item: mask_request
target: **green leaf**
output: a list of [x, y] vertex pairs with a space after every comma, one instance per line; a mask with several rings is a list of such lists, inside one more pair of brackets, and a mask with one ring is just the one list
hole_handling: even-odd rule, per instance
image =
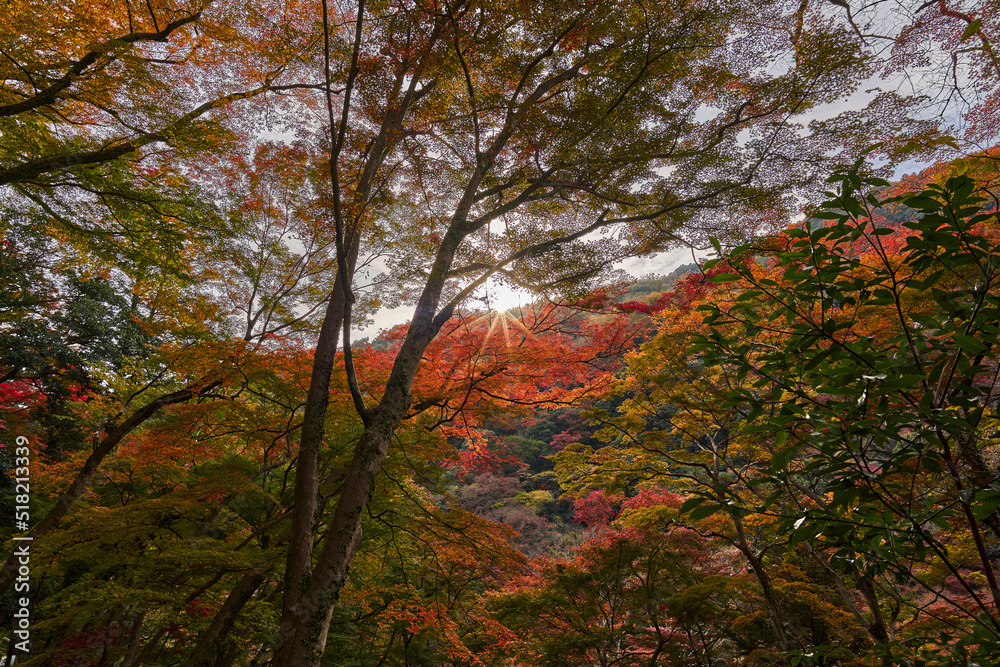
[[681, 514], [689, 512], [693, 509], [698, 507], [708, 500], [702, 496], [695, 496], [686, 500], [681, 506], [680, 510]]
[[724, 506], [717, 504], [713, 504], [700, 507], [690, 512], [691, 519], [697, 521], [708, 517], [718, 512]]
[[976, 338], [971, 336], [955, 333], [953, 337], [954, 342], [965, 352], [971, 356], [977, 355], [988, 350], [988, 346]]
[[930, 211], [939, 210], [941, 207], [941, 203], [935, 199], [927, 196], [917, 196], [906, 199], [904, 203], [907, 207], [918, 209], [925, 211]]
[[943, 472], [943, 468], [940, 457], [936, 455], [924, 455], [921, 460], [921, 463], [924, 468], [930, 472], [935, 474], [939, 474]]
[[965, 41], [974, 35], [979, 31], [982, 24], [982, 19], [975, 19], [970, 23], [963, 32], [959, 40], [963, 42]]
[[[797, 446], [793, 446], [774, 454], [770, 470], [775, 472], [783, 470], [787, 467], [796, 454], [797, 450]], [[787, 432], [779, 431], [776, 435], [776, 443], [780, 444], [780, 442], [787, 438]]]
[[714, 283], [723, 283], [735, 281], [740, 279], [740, 276], [736, 274], [725, 273], [721, 273], [711, 277], [709, 280]]

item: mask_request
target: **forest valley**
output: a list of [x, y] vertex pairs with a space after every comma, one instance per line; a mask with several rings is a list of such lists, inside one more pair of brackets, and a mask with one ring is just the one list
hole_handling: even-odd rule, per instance
[[[0, 589], [0, 664], [50, 667], [229, 666], [986, 666], [1000, 664], [1000, 289], [1000, 73], [997, 0], [505, 0], [5, 0], [0, 16]], [[686, 245], [709, 259], [635, 280], [619, 267]], [[531, 294], [518, 309], [492, 309], [489, 300], [515, 287]], [[407, 322], [359, 340], [356, 332], [405, 309]]]

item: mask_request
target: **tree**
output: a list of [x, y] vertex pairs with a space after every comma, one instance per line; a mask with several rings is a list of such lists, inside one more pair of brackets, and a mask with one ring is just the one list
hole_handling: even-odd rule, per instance
[[[801, 113], [851, 91], [867, 74], [867, 57], [849, 32], [829, 28], [822, 12], [780, 2], [750, 7], [738, 2], [579, 3], [361, 2], [352, 7], [219, 2], [200, 6], [150, 2], [141, 14], [128, 2], [102, 13], [81, 2], [66, 10], [20, 1], [6, 17], [0, 165], [5, 230], [74, 242], [58, 258], [118, 278], [133, 297], [131, 313], [163, 341], [151, 382], [95, 390], [86, 414], [95, 425], [115, 416], [44, 525], [46, 532], [78, 501], [113, 448], [168, 405], [207, 398], [232, 401], [257, 387], [244, 373], [264, 353], [294, 342], [273, 335], [299, 326], [320, 328], [301, 423], [275, 664], [318, 664], [334, 605], [361, 537], [362, 517], [398, 428], [412, 413], [420, 362], [466, 298], [493, 277], [548, 293], [583, 291], [615, 260], [716, 231], [740, 238], [754, 232], [756, 211], [785, 210], [792, 196], [821, 171], [844, 132], [837, 124], [817, 125], [802, 138]], [[397, 291], [415, 297], [414, 319], [385, 363], [364, 364], [350, 345], [350, 329], [366, 297], [359, 274], [372, 252], [384, 253]], [[244, 100], [273, 101], [268, 112], [301, 114], [304, 149], [259, 151], [261, 171], [246, 177], [248, 200], [227, 217], [217, 185], [227, 173], [214, 156], [259, 142]], [[253, 567], [236, 581], [198, 643], [224, 642], [242, 608], [272, 580]], [[361, 430], [337, 493], [327, 495], [329, 427], [329, 401], [350, 406], [334, 415]], [[277, 204], [261, 196], [259, 173], [280, 164], [296, 166], [280, 175], [287, 191], [316, 201]], [[291, 244], [275, 241], [277, 213], [291, 215], [312, 246], [297, 259]], [[213, 234], [229, 235], [226, 261], [245, 276], [211, 274]], [[879, 123], [899, 130], [906, 104], [883, 108]], [[214, 292], [190, 286], [191, 276], [226, 288], [228, 303], [216, 305]], [[240, 311], [240, 330], [202, 324], [199, 319], [225, 320]], [[308, 312], [328, 293], [315, 318], [294, 311], [289, 298]], [[246, 238], [275, 253], [244, 253]], [[328, 193], [319, 195], [317, 174], [330, 180]], [[781, 61], [788, 66], [765, 71], [759, 64]], [[327, 165], [315, 165], [315, 155], [329, 151]]]
[[[736, 547], [756, 579], [773, 633], [771, 645], [803, 655], [822, 645], [823, 661], [839, 660], [867, 644], [887, 662], [939, 650], [940, 643], [976, 644], [987, 660], [994, 640], [978, 628], [976, 594], [991, 609], [988, 562], [995, 555], [992, 403], [991, 285], [992, 245], [996, 232], [991, 156], [932, 167], [891, 187], [882, 182], [864, 198], [846, 185], [804, 225], [749, 244], [682, 281], [659, 302], [659, 333], [627, 358], [627, 372], [612, 393], [622, 397], [617, 411], [591, 410], [606, 448], [572, 444], [554, 457], [562, 485], [576, 494], [599, 488], [630, 495], [653, 485], [692, 494], [681, 516], [665, 513], [658, 520], [680, 523]], [[988, 557], [985, 562], [953, 488], [942, 487], [942, 450], [914, 469], [905, 448], [924, 437], [914, 424], [929, 418], [908, 402], [930, 375], [943, 393], [947, 382], [975, 386], [980, 418], [969, 408], [956, 461]], [[965, 173], [985, 177], [984, 201], [974, 197], [970, 178], [948, 182], [952, 175]], [[963, 333], [970, 311], [984, 318], [970, 328], [986, 347], [975, 346]], [[951, 380], [932, 369], [944, 357], [958, 364]], [[960, 340], [980, 350], [965, 367]], [[923, 368], [902, 371], [914, 349]], [[979, 308], [962, 305], [974, 295], [984, 300]], [[915, 187], [927, 189], [920, 197], [905, 193]], [[959, 407], [939, 409], [935, 421]], [[941, 320], [954, 319], [954, 333]], [[965, 388], [953, 392], [964, 400]]]
[[[746, 416], [736, 432], [775, 441], [775, 455], [756, 488], [770, 495], [759, 509], [749, 509], [734, 493], [723, 500], [745, 512], [762, 512], [809, 550], [824, 554], [829, 572], [855, 581], [867, 600], [871, 616], [866, 622], [886, 664], [939, 652], [945, 643], [957, 664], [969, 659], [994, 661], [998, 644], [997, 605], [1000, 601], [990, 544], [996, 540], [996, 476], [985, 460], [993, 455], [992, 416], [996, 409], [997, 258], [995, 209], [975, 194], [975, 182], [966, 176], [950, 177], [942, 184], [931, 183], [920, 195], [884, 199], [859, 192], [865, 183], [853, 172], [834, 177], [840, 188], [813, 218], [826, 221], [786, 232], [787, 246], [773, 254], [781, 277], [765, 278], [740, 262], [728, 263], [734, 272], [716, 278], [745, 280], [745, 289], [732, 301], [701, 306], [712, 329], [698, 339], [706, 365], [725, 364], [749, 382], [731, 392], [730, 405], [740, 406]], [[911, 218], [900, 227], [880, 223], [880, 209], [901, 203], [911, 207]], [[723, 508], [715, 503], [697, 510], [709, 514]], [[707, 494], [688, 503], [689, 508], [707, 502]]]
[[[360, 537], [360, 519], [393, 433], [410, 406], [410, 389], [424, 351], [463, 300], [492, 275], [543, 290], [588, 278], [617, 258], [657, 248], [689, 230], [708, 228], [711, 213], [743, 214], [774, 200], [780, 188], [806, 182], [822, 151], [792, 155], [792, 118], [816, 103], [836, 98], [857, 79], [861, 55], [848, 34], [824, 35], [818, 13], [791, 44], [785, 27], [796, 15], [779, 5], [753, 8], [753, 21], [741, 5], [606, 5], [500, 6], [464, 2], [441, 7], [418, 5], [402, 12], [393, 5], [358, 5], [350, 42], [351, 66], [339, 76], [328, 68], [327, 85], [343, 81], [343, 94], [327, 97], [331, 130], [331, 172], [340, 272], [319, 337], [296, 474], [297, 488], [278, 664], [314, 664], [320, 657], [327, 620]], [[315, 460], [321, 442], [327, 385], [340, 331], [349, 332], [354, 295], [350, 281], [363, 237], [383, 231], [384, 211], [413, 211], [430, 238], [414, 315], [382, 396], [366, 400], [354, 379], [348, 335], [344, 337], [347, 380], [365, 428], [315, 566], [311, 562], [316, 506]], [[769, 76], [754, 67], [781, 54], [808, 53], [781, 75]], [[720, 112], [699, 124], [693, 115], [707, 104]], [[391, 195], [393, 206], [374, 205]], [[333, 36], [325, 50], [332, 59]]]
[[42, 231], [68, 243], [77, 244], [122, 269], [140, 273], [146, 264], [184, 270], [176, 256], [192, 234], [210, 233], [215, 226], [208, 201], [192, 187], [190, 167], [205, 151], [234, 149], [238, 119], [231, 114], [237, 103], [310, 86], [301, 69], [315, 45], [303, 7], [278, 3], [257, 7], [230, 2], [180, 2], [155, 0], [133, 9], [132, 3], [74, 3], [60, 10], [40, 1], [20, 0], [8, 6], [0, 39], [5, 56], [0, 67], [0, 183], [6, 191], [5, 225]]
[[[73, 377], [76, 397], [102, 407], [79, 414], [61, 414], [52, 393], [38, 405], [59, 419], [67, 449], [82, 447], [81, 432], [93, 432], [92, 453], [60, 500], [34, 529], [36, 537], [52, 528], [84, 492], [104, 459], [125, 436], [159, 415], [162, 407], [193, 399], [232, 379], [233, 347], [217, 346], [207, 374], [194, 374], [190, 365], [170, 366], [163, 354], [137, 354], [136, 338], [145, 346], [202, 340], [217, 312], [202, 298], [178, 297], [191, 283], [192, 259], [212, 236], [226, 232], [211, 195], [200, 189], [196, 168], [202, 158], [231, 149], [250, 138], [240, 124], [250, 117], [232, 113], [238, 102], [311, 88], [298, 69], [313, 53], [308, 20], [291, 6], [226, 3], [147, 2], [141, 9], [130, 3], [74, 3], [60, 7], [28, 0], [6, 6], [0, 32], [0, 187], [4, 188], [0, 212], [5, 256], [39, 279], [34, 307], [22, 302], [5, 315], [26, 317], [5, 329], [6, 341], [25, 352], [4, 359], [4, 390], [42, 376], [51, 385], [57, 371]], [[12, 561], [6, 561], [0, 583], [3, 590], [9, 585]], [[58, 314], [38, 314], [38, 305], [47, 302]], [[55, 453], [60, 444], [42, 435]], [[121, 344], [109, 360], [106, 347]], [[60, 284], [65, 279], [78, 286], [74, 291]]]
[[[935, 2], [895, 2], [891, 11], [870, 2], [836, 2], [837, 12], [857, 34], [887, 53], [882, 70], [884, 76], [901, 78], [924, 95], [927, 109], [946, 120], [958, 139], [981, 150], [995, 144], [999, 125], [1000, 67], [996, 46], [1000, 25], [996, 20], [997, 6], [995, 0], [959, 1], [939, 0]], [[959, 148], [952, 138], [939, 136], [938, 141]]]
[[507, 624], [516, 638], [507, 645], [515, 660], [547, 667], [578, 665], [661, 665], [711, 662], [713, 649], [723, 636], [720, 627], [728, 621], [727, 577], [720, 574], [721, 567], [711, 562], [707, 541], [690, 531], [675, 529], [665, 532], [628, 528], [603, 532], [584, 545], [571, 562], [542, 559], [536, 564], [537, 573], [528, 576], [489, 602], [498, 620]]

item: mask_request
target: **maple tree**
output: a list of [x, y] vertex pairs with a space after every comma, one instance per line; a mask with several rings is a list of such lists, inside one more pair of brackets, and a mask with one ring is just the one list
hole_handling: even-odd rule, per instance
[[[203, 319], [197, 326], [204, 331], [214, 312], [190, 301], [177, 302], [176, 288], [190, 278], [190, 250], [223, 228], [210, 201], [190, 177], [193, 157], [234, 147], [238, 135], [231, 104], [309, 85], [293, 74], [314, 41], [278, 4], [248, 11], [235, 4], [150, 2], [140, 9], [127, 3], [74, 3], [63, 8], [30, 1], [6, 5], [0, 35], [4, 55], [0, 91], [0, 180], [4, 185], [3, 223], [6, 259], [26, 266], [40, 288], [33, 305], [16, 300], [4, 315], [11, 347], [25, 352], [4, 360], [5, 385], [23, 389], [20, 403], [31, 402], [61, 420], [62, 432], [75, 438], [45, 438], [48, 455], [82, 447], [81, 432], [94, 432], [93, 453], [61, 500], [34, 529], [37, 535], [50, 530], [83, 493], [106, 455], [130, 432], [155, 416], [163, 406], [192, 399], [221, 384], [220, 373], [190, 377], [188, 386], [178, 385], [186, 370], [177, 366], [164, 371], [164, 356], [138, 352], [130, 337], [149, 347], [190, 334], [176, 326]], [[53, 369], [76, 379], [56, 393], [71, 391], [99, 409], [60, 410], [54, 392], [38, 394], [38, 371], [52, 387]], [[51, 277], [53, 272], [79, 284], [79, 292], [103, 305], [90, 305]], [[240, 54], [264, 44], [283, 45], [256, 59], [240, 58]], [[94, 329], [101, 316], [125, 320]], [[7, 561], [3, 576], [6, 588], [11, 570]], [[230, 352], [217, 348], [224, 366]], [[118, 348], [110, 359], [102, 347]], [[55, 317], [43, 312], [47, 306], [58, 311]]]
[[[787, 124], [794, 115], [836, 94], [857, 74], [858, 52], [847, 38], [823, 39], [818, 21], [796, 39], [810, 39], [810, 55], [782, 75], [768, 78], [749, 63], [804, 45], [787, 43], [781, 6], [771, 7], [773, 23], [741, 22], [741, 6], [705, 7], [666, 3], [656, 8], [589, 5], [503, 7], [461, 3], [445, 7], [417, 7], [404, 17], [389, 8], [359, 6], [354, 23], [351, 57], [340, 98], [327, 98], [332, 145], [330, 162], [339, 271], [317, 346], [313, 382], [304, 417], [281, 638], [275, 652], [287, 664], [314, 663], [322, 652], [324, 627], [360, 537], [360, 518], [394, 431], [410, 407], [410, 389], [424, 352], [464, 298], [493, 275], [541, 289], [588, 278], [615, 259], [655, 248], [682, 233], [710, 225], [705, 210], [749, 213], [810, 174], [796, 170], [808, 160], [786, 160]], [[363, 236], [381, 228], [373, 201], [391, 176], [395, 193], [410, 195], [395, 204], [418, 214], [431, 240], [423, 266], [426, 275], [407, 335], [400, 346], [384, 394], [366, 400], [353, 374], [349, 337], [354, 292], [351, 283]], [[315, 460], [321, 440], [327, 388], [340, 330], [344, 332], [345, 369], [355, 406], [365, 424], [346, 483], [327, 526], [328, 537], [314, 566], [311, 560], [316, 508]], [[682, 120], [705, 104], [697, 89], [711, 90], [708, 101], [721, 112], [700, 125]], [[379, 100], [368, 131], [350, 115], [370, 114], [373, 100]], [[390, 46], [376, 53], [365, 45], [407, 44], [401, 55]], [[383, 92], [368, 93], [365, 84], [381, 77]], [[359, 162], [348, 157], [353, 145], [366, 146]], [[780, 175], [784, 190], [773, 189], [766, 174]], [[365, 11], [391, 17], [395, 20], [366, 21]], [[751, 34], [726, 42], [736, 25]], [[737, 149], [744, 129], [753, 138]], [[756, 46], [766, 50], [757, 57], [745, 51]]]
[[537, 572], [491, 602], [499, 619], [506, 621], [519, 637], [509, 648], [522, 662], [540, 665], [627, 665], [672, 664], [704, 660], [721, 637], [712, 626], [727, 614], [718, 607], [726, 605], [705, 594], [717, 574], [711, 565], [695, 569], [691, 564], [706, 559], [703, 542], [693, 533], [677, 529], [667, 535], [627, 529], [606, 533], [584, 546], [573, 562], [543, 561], [537, 567]]
[[[863, 82], [873, 62], [862, 41], [807, 4], [665, 0], [649, 3], [360, 2], [353, 6], [306, 2], [76, 2], [65, 8], [17, 0], [1, 20], [0, 142], [4, 272], [46, 286], [32, 294], [23, 280], [8, 294], [2, 336], [28, 353], [3, 357], [4, 423], [32, 430], [44, 500], [31, 534], [51, 561], [51, 583], [38, 602], [50, 613], [41, 660], [220, 663], [246, 655], [278, 665], [318, 665], [331, 632], [334, 617], [368, 612], [336, 604], [351, 593], [348, 571], [368, 529], [372, 539], [357, 569], [376, 567], [379, 536], [424, 533], [443, 521], [466, 522], [447, 539], [413, 540], [393, 556], [400, 581], [380, 584], [389, 608], [405, 614], [361, 633], [390, 660], [406, 642], [431, 635], [429, 654], [465, 660], [490, 633], [504, 631], [467, 597], [412, 585], [406, 572], [437, 572], [449, 562], [448, 585], [457, 590], [482, 573], [461, 570], [463, 535], [501, 550], [500, 527], [422, 503], [427, 521], [378, 524], [371, 502], [403, 508], [419, 487], [404, 477], [445, 465], [521, 465], [496, 447], [535, 452], [532, 466], [544, 468], [538, 443], [493, 439], [482, 426], [501, 406], [511, 414], [578, 401], [610, 382], [611, 361], [635, 340], [626, 316], [593, 324], [553, 307], [501, 317], [462, 312], [462, 303], [491, 280], [574, 297], [613, 279], [604, 270], [620, 259], [713, 234], [742, 240], [783, 215], [813, 179], [858, 152], [857, 131], [848, 121], [806, 124], [803, 113], [848, 94]], [[885, 94], [867, 111], [879, 132], [903, 147], [937, 137], [928, 124], [907, 119], [912, 102]], [[352, 324], [404, 299], [416, 306], [411, 322], [371, 349], [351, 345]], [[551, 488], [529, 488], [503, 518], [530, 526], [557, 505]], [[261, 135], [263, 127], [294, 131], [297, 139], [273, 144]], [[120, 560], [100, 563], [100, 545], [121, 550]], [[651, 311], [646, 303], [612, 306], [625, 315]], [[82, 622], [71, 615], [82, 599], [95, 612]], [[11, 585], [14, 562], [6, 560], [0, 588]]]
[[233, 116], [237, 103], [310, 85], [301, 67], [310, 60], [315, 43], [301, 5], [157, 1], [133, 8], [132, 3], [76, 2], [60, 9], [43, 2], [19, 1], [7, 4], [0, 36], [4, 55], [0, 91], [0, 179], [10, 200], [7, 224], [74, 244], [84, 244], [88, 251], [126, 268], [142, 271], [142, 264], [183, 269], [172, 257], [193, 233], [214, 228], [210, 205], [185, 174], [191, 163], [208, 150], [223, 150], [237, 138], [239, 116]]
[[[935, 2], [895, 2], [890, 21], [884, 10], [869, 2], [840, 4], [853, 29], [875, 43], [881, 44], [889, 52], [882, 70], [884, 75], [910, 77], [912, 86], [926, 97], [927, 104], [936, 114], [947, 118], [953, 132], [981, 149], [991, 146], [996, 142], [1000, 118], [998, 111], [1000, 68], [996, 47], [998, 33], [997, 4], [991, 0], [981, 0], [972, 2], [939, 0]], [[947, 137], [940, 137], [943, 143], [953, 143]]]

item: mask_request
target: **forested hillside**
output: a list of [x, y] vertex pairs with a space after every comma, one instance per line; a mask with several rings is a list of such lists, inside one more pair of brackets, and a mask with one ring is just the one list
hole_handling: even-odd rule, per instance
[[[6, 1], [0, 20], [0, 664], [66, 666], [738, 666], [1000, 665], [1000, 463], [998, 453], [1000, 67], [994, 47], [1000, 12], [994, 0], [873, 3], [801, 0], [452, 1], [206, 0]], [[683, 246], [707, 260], [635, 279], [621, 268]], [[515, 289], [529, 294], [515, 310], [489, 309], [496, 296]], [[357, 331], [385, 321], [405, 322], [358, 341]], [[902, 164], [922, 167], [895, 181]]]

